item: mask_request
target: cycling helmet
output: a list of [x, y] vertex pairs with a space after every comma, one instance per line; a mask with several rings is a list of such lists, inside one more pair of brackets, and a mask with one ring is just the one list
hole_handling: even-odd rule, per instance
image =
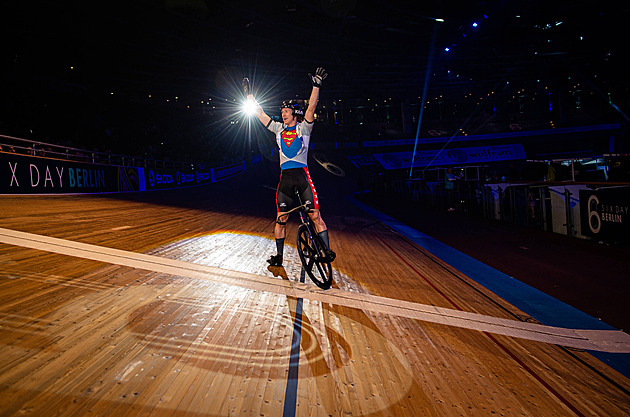
[[304, 116], [304, 112], [299, 104], [296, 100], [284, 100], [280, 108], [288, 108], [292, 110], [292, 112], [293, 116], [302, 117]]

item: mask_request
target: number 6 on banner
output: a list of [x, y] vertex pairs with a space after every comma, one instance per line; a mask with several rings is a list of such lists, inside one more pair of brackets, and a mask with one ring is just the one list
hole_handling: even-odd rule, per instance
[[597, 210], [599, 204], [599, 200], [596, 195], [591, 195], [588, 200], [588, 210], [589, 226], [591, 231], [596, 234], [601, 230], [601, 219], [599, 214]]

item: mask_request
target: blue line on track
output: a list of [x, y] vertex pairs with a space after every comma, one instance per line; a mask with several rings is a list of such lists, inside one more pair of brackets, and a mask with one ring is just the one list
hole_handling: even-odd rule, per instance
[[[296, 413], [299, 363], [299, 358], [301, 339], [303, 305], [303, 301], [302, 297], [297, 299], [290, 358], [288, 377], [285, 392], [285, 399], [284, 404], [283, 417], [295, 417]], [[305, 272], [303, 268], [301, 268], [300, 282], [305, 282]]]

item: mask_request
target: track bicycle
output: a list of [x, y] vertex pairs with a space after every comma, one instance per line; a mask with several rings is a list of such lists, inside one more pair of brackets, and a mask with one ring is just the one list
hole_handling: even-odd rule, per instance
[[[321, 238], [316, 232], [314, 225], [309, 215], [313, 210], [308, 208], [306, 204], [302, 203], [298, 189], [294, 187], [295, 194], [300, 205], [282, 214], [282, 216], [287, 216], [294, 212], [299, 212], [299, 215], [301, 223], [298, 228], [296, 241], [298, 251], [302, 265], [312, 281], [319, 287], [323, 289], [331, 288], [333, 275], [331, 263], [326, 254], [324, 243]], [[280, 215], [277, 220], [281, 217]]]

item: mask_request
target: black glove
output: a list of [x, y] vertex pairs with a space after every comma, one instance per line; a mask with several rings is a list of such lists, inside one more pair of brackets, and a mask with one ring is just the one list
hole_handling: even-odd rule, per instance
[[316, 87], [321, 88], [322, 82], [327, 76], [328, 75], [325, 70], [325, 69], [320, 67], [318, 68], [317, 68], [315, 76], [309, 73], [310, 74], [308, 74], [311, 79], [313, 87]]
[[250, 94], [251, 94], [250, 88], [250, 84], [249, 79], [245, 77], [242, 81], [242, 85], [245, 96], [247, 96]]

